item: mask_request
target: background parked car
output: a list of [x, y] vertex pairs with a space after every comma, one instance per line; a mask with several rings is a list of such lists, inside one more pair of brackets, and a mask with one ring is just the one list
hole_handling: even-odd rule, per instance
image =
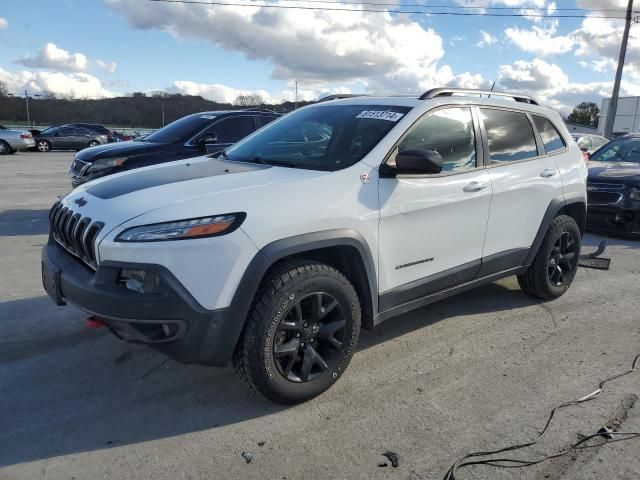
[[591, 154], [604, 145], [610, 141], [606, 138], [598, 135], [588, 134], [573, 133], [571, 135], [578, 145], [579, 148], [584, 152]]
[[588, 201], [588, 212], [587, 223], [590, 229], [604, 233], [619, 236], [640, 238], [640, 134], [629, 134], [611, 141], [592, 154], [589, 165], [589, 173], [587, 185]]
[[40, 132], [36, 137], [36, 146], [39, 152], [46, 152], [54, 149], [79, 150], [89, 147], [93, 147], [104, 144], [108, 142], [107, 136], [90, 130], [86, 128], [66, 125], [48, 128]]
[[135, 137], [131, 135], [127, 135], [116, 131], [112, 131], [111, 133], [112, 137], [115, 142], [120, 142], [133, 140]]
[[84, 128], [96, 133], [106, 135], [108, 142], [116, 141], [113, 135], [112, 131], [102, 125], [97, 124], [85, 123], [69, 123], [65, 126], [70, 126]]
[[73, 187], [94, 179], [122, 171], [221, 151], [280, 116], [278, 113], [261, 110], [243, 110], [241, 111], [223, 111], [203, 112], [185, 116], [150, 134], [133, 141], [113, 143], [82, 151], [76, 155], [70, 169]]
[[12, 154], [19, 150], [29, 149], [35, 146], [35, 142], [30, 132], [26, 131], [11, 129], [0, 125], [0, 155]]

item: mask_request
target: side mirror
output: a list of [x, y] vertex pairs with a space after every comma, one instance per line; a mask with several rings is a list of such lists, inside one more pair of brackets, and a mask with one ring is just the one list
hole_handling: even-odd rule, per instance
[[396, 174], [437, 174], [442, 172], [443, 162], [442, 156], [437, 151], [422, 149], [407, 149], [398, 153], [396, 157]]
[[214, 134], [209, 134], [201, 138], [198, 142], [201, 145], [213, 144], [218, 143], [218, 139], [217, 134], [213, 133]]

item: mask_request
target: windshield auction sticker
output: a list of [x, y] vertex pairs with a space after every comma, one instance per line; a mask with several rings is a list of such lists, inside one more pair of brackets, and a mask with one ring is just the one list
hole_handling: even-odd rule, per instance
[[388, 120], [386, 121], [397, 122], [405, 114], [391, 111], [363, 111], [357, 115], [356, 118], [373, 119]]

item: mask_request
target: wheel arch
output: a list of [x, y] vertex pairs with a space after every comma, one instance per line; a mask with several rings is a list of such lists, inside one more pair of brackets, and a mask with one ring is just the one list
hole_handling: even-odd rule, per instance
[[226, 358], [231, 358], [245, 325], [249, 311], [262, 280], [272, 271], [284, 262], [293, 259], [307, 259], [326, 263], [338, 269], [353, 283], [362, 305], [362, 328], [373, 328], [373, 318], [377, 308], [377, 287], [376, 272], [372, 254], [364, 237], [354, 229], [336, 229], [299, 235], [278, 240], [263, 247], [254, 257], [245, 271], [237, 287], [227, 313], [234, 321], [226, 324], [231, 331], [227, 331], [225, 336], [229, 341], [224, 347], [226, 351], [221, 355]]
[[538, 231], [527, 256], [525, 260], [524, 266], [529, 266], [533, 261], [542, 243], [552, 221], [559, 215], [567, 215], [573, 218], [579, 226], [581, 235], [584, 234], [586, 222], [586, 201], [584, 196], [577, 193], [569, 195], [561, 195], [554, 198], [550, 203], [544, 215]]

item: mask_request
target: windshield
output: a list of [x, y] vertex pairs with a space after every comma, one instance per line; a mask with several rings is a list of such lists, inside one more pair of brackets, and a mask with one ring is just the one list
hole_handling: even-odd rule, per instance
[[249, 138], [230, 148], [226, 153], [226, 157], [231, 160], [278, 165], [297, 168], [332, 171], [346, 168], [360, 161], [393, 127], [410, 109], [410, 107], [373, 105], [325, 105], [303, 109], [290, 114]]
[[640, 139], [624, 139], [613, 141], [606, 145], [592, 155], [591, 160], [597, 161], [626, 162], [631, 162], [640, 163]]
[[49, 127], [45, 129], [40, 132], [42, 134], [49, 134], [54, 133], [61, 128], [59, 127], [55, 126], [57, 127]]
[[173, 143], [189, 139], [213, 120], [215, 115], [203, 113], [190, 115], [181, 118], [138, 140], [147, 142], [160, 143]]

